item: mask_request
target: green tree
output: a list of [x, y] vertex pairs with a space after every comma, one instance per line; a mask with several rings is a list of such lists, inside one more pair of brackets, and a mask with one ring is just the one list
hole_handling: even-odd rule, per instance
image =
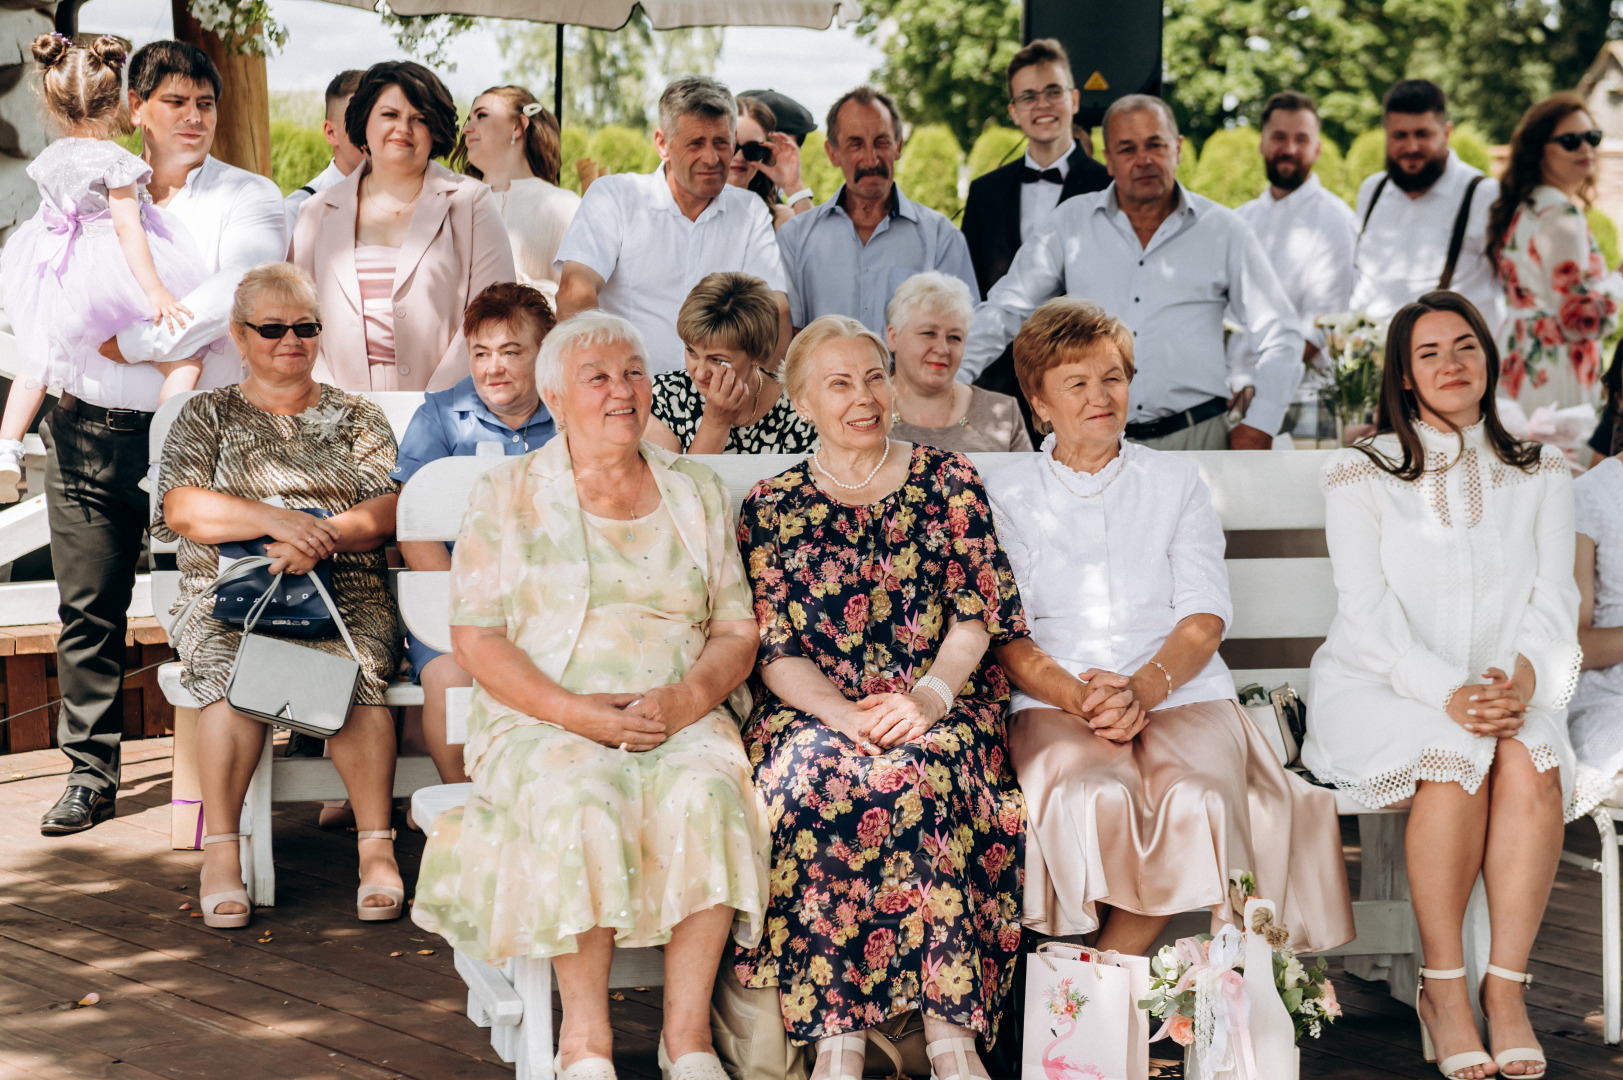
[[963, 208], [958, 193], [958, 178], [964, 155], [953, 132], [945, 125], [929, 125], [915, 128], [905, 143], [896, 168], [896, 181], [906, 196], [955, 220]]
[[270, 126], [272, 153], [272, 178], [285, 195], [305, 184], [325, 168], [332, 157], [332, 152], [319, 128], [301, 126], [285, 121], [275, 121]]
[[885, 90], [894, 96], [903, 115], [915, 125], [945, 124], [966, 150], [986, 124], [1006, 117], [1007, 95], [1003, 74], [1019, 44], [1021, 4], [1016, 0], [865, 0], [857, 33], [878, 43], [886, 59], [876, 75]]
[[587, 152], [589, 133], [582, 127], [572, 124], [567, 124], [562, 127], [560, 134], [560, 184], [579, 195], [580, 191], [579, 178], [576, 169], [576, 163], [580, 158], [590, 156]]
[[1357, 183], [1361, 178], [1349, 177], [1347, 163], [1338, 144], [1327, 136], [1321, 136], [1321, 155], [1313, 170], [1324, 187], [1351, 204], [1356, 196]]
[[1019, 130], [991, 123], [984, 126], [972, 145], [968, 155], [968, 165], [969, 175], [972, 180], [1016, 158], [1025, 144], [1025, 136]]
[[1256, 197], [1266, 185], [1266, 176], [1259, 149], [1261, 139], [1255, 129], [1248, 127], [1238, 127], [1214, 132], [1201, 150], [1191, 186], [1196, 192], [1232, 208]]
[[592, 133], [587, 143], [586, 156], [614, 173], [631, 172], [652, 172], [659, 164], [660, 158], [651, 138], [641, 132], [622, 125], [611, 124], [601, 127]]
[[832, 198], [843, 183], [843, 176], [840, 171], [829, 159], [826, 152], [826, 137], [820, 130], [809, 133], [801, 150], [802, 180], [813, 191], [815, 200], [820, 203]]

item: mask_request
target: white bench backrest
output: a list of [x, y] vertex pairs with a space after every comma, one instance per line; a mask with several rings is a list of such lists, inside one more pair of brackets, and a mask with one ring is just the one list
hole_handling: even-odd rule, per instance
[[[1298, 451], [1289, 453], [1190, 452], [1212, 492], [1214, 503], [1225, 531], [1322, 530], [1325, 510], [1317, 476], [1329, 451]], [[1227, 559], [1235, 617], [1227, 635], [1230, 639], [1282, 639], [1323, 637], [1327, 632], [1337, 603], [1327, 557]], [[455, 456], [425, 465], [404, 488], [398, 512], [396, 537], [402, 541], [448, 541], [455, 540], [473, 481], [503, 459]], [[425, 644], [442, 651], [449, 651], [447, 574], [406, 571], [398, 576], [397, 589], [404, 621]], [[799, 458], [791, 455], [715, 455], [696, 458], [717, 471], [727, 486], [735, 512], [755, 482], [781, 472]], [[983, 477], [1026, 456], [1017, 453], [970, 454]], [[1252, 671], [1251, 677], [1262, 679], [1264, 672]]]

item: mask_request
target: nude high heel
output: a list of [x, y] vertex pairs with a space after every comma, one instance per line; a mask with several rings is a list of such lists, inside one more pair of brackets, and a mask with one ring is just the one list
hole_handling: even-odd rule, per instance
[[[364, 884], [359, 887], [357, 897], [357, 914], [360, 921], [387, 921], [399, 918], [403, 913], [405, 896], [402, 887]], [[395, 830], [363, 830], [356, 833], [357, 841], [369, 839], [395, 839]], [[365, 901], [374, 896], [386, 896], [392, 903], [385, 905], [367, 905]]]
[[[1438, 1063], [1434, 1045], [1426, 1023], [1421, 1019], [1420, 1025], [1424, 1058], [1427, 1063], [1436, 1063], [1441, 1074], [1451, 1080], [1456, 1080], [1455, 1074], [1463, 1070], [1494, 1063], [1494, 1059], [1484, 1051], [1472, 1050], [1452, 1055]], [[1442, 970], [1421, 968], [1419, 973], [1420, 977], [1417, 989], [1417, 1017], [1419, 996], [1423, 991], [1427, 977], [1438, 980], [1461, 979], [1466, 978], [1466, 968]]]
[[[1501, 1075], [1511, 1080], [1542, 1077], [1546, 1072], [1547, 1061], [1540, 1047], [1512, 1047], [1494, 1055], [1493, 1060], [1500, 1068]], [[1529, 973], [1514, 971], [1488, 963], [1483, 981], [1490, 975], [1513, 982], [1519, 982], [1529, 989], [1534, 981]], [[1537, 1071], [1528, 1071], [1517, 1075], [1504, 1072], [1505, 1067], [1514, 1061], [1537, 1067]], [[1482, 984], [1479, 984], [1479, 1006], [1482, 999]], [[1488, 1018], [1491, 1043], [1491, 1018]], [[1483, 1008], [1483, 1014], [1487, 1018], [1487, 1010]]]
[[[246, 926], [251, 918], [252, 906], [251, 898], [245, 889], [236, 889], [207, 894], [200, 897], [199, 903], [205, 926], [213, 928], [241, 928]], [[238, 843], [244, 834], [238, 832], [206, 835], [202, 840], [203, 847], [216, 843]], [[238, 913], [216, 913], [217, 906], [226, 902], [237, 902], [244, 905], [245, 911]]]

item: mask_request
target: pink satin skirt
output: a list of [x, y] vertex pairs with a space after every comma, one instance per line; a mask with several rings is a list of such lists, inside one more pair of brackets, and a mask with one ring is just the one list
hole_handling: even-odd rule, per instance
[[1155, 711], [1146, 727], [1127, 745], [1112, 743], [1094, 735], [1079, 717], [1053, 709], [1025, 709], [1011, 721], [1008, 738], [1012, 763], [1026, 799], [1028, 816], [1024, 923], [1041, 933], [1057, 936], [1089, 933], [1099, 928], [1098, 903], [1154, 917], [1204, 908], [1232, 922], [1226, 887], [1231, 871], [1250, 870], [1257, 879], [1259, 895], [1275, 901], [1298, 951], [1313, 952], [1341, 945], [1355, 937], [1333, 793], [1284, 771], [1265, 739], [1233, 700], [1212, 700]]

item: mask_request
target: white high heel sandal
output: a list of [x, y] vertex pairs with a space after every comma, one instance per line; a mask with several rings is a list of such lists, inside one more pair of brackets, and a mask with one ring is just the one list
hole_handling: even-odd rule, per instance
[[[387, 921], [399, 918], [404, 913], [404, 889], [395, 886], [363, 884], [357, 890], [357, 913], [359, 921]], [[356, 833], [357, 841], [372, 839], [387, 839], [392, 842], [395, 838], [395, 830], [361, 830]], [[391, 902], [384, 905], [368, 905], [365, 901], [374, 896], [383, 896]]]
[[[931, 1065], [932, 1080], [974, 1080], [974, 1075], [969, 1065], [970, 1056], [977, 1054], [976, 1042], [973, 1038], [950, 1037], [926, 1043], [926, 1053]], [[952, 1054], [957, 1071], [943, 1076], [937, 1072], [935, 1062], [936, 1056]]]
[[[251, 918], [252, 908], [251, 898], [245, 889], [236, 889], [201, 895], [199, 903], [205, 926], [216, 928], [241, 928], [246, 926]], [[236, 832], [221, 834], [213, 834], [203, 837], [202, 846], [218, 843], [238, 843], [244, 834]], [[228, 902], [236, 902], [244, 905], [245, 911], [238, 913], [217, 913], [218, 905]]]
[[848, 1051], [857, 1054], [859, 1058], [865, 1060], [868, 1041], [864, 1033], [846, 1033], [819, 1040], [816, 1045], [819, 1058], [826, 1053], [832, 1053], [835, 1059], [827, 1080], [862, 1080], [863, 1067], [859, 1064], [854, 1074], [846, 1072], [844, 1067], [845, 1055]]
[[[1450, 1080], [1457, 1080], [1455, 1074], [1463, 1070], [1495, 1063], [1490, 1055], [1480, 1050], [1472, 1050], [1452, 1055], [1438, 1063], [1435, 1048], [1426, 1023], [1422, 1018], [1420, 1025], [1424, 1058], [1427, 1063], [1436, 1063], [1442, 1075]], [[1462, 979], [1466, 977], [1465, 967], [1444, 970], [1424, 968], [1420, 968], [1416, 999], [1417, 1018], [1419, 998], [1424, 989], [1426, 978], [1437, 980]]]
[[[1541, 1047], [1511, 1047], [1493, 1056], [1493, 1060], [1500, 1068], [1501, 1075], [1511, 1080], [1532, 1080], [1546, 1074], [1547, 1061]], [[1483, 981], [1489, 975], [1513, 982], [1521, 982], [1525, 988], [1530, 988], [1534, 979], [1528, 972], [1517, 972], [1489, 963]], [[1519, 1062], [1529, 1066], [1536, 1066], [1536, 1071], [1529, 1071], [1518, 1074], [1509, 1074], [1504, 1071], [1507, 1064]], [[1482, 984], [1479, 984], [1479, 1006], [1481, 1001]], [[1488, 1021], [1491, 1041], [1491, 1017]], [[1486, 1008], [1482, 1013], [1487, 1017]]]

